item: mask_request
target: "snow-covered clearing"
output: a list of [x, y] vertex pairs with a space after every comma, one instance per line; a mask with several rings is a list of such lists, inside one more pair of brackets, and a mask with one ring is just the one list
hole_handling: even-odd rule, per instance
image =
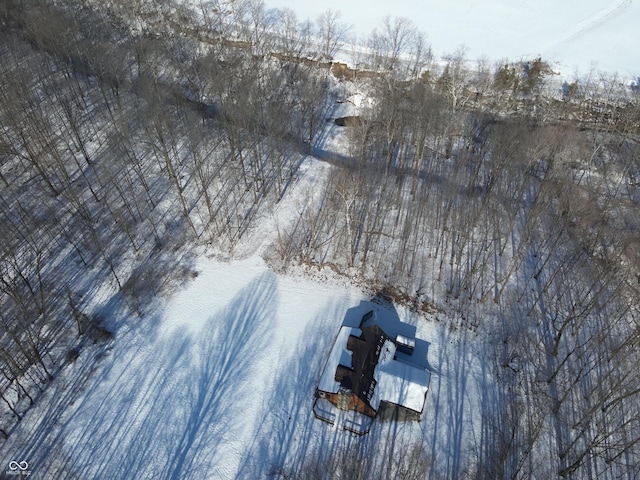
[[[400, 307], [396, 311], [369, 301], [371, 295], [327, 274], [303, 275], [301, 270], [287, 275], [274, 273], [259, 255], [276, 236], [275, 222], [285, 222], [301, 208], [312, 187], [322, 181], [327, 165], [307, 157], [296, 180], [274, 212], [266, 213], [260, 226], [247, 239], [244, 250], [252, 253], [239, 260], [223, 260], [203, 254], [194, 267], [198, 274], [173, 295], [157, 303], [145, 318], [126, 318], [110, 299], [97, 306], [117, 333], [112, 347], [85, 348], [76, 362], [65, 369], [2, 446], [2, 459], [28, 462], [33, 478], [265, 478], [281, 471], [295, 469], [312, 452], [331, 453], [338, 446], [356, 445], [375, 455], [387, 455], [415, 441], [424, 442], [440, 472], [455, 472], [471, 448], [476, 429], [484, 374], [475, 357], [481, 346], [466, 341], [464, 334], [449, 335], [435, 316], [427, 320]], [[334, 428], [312, 416], [313, 393], [341, 323], [372, 308], [378, 309], [380, 316], [395, 315], [417, 327], [416, 337], [429, 342], [428, 361], [433, 370], [422, 422], [375, 422], [370, 434], [361, 438]]]

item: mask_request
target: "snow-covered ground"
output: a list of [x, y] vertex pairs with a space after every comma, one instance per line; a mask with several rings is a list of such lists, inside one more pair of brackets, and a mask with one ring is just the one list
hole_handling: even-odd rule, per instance
[[[203, 253], [194, 268], [199, 273], [168, 298], [159, 301], [144, 319], [126, 317], [107, 300], [99, 306], [117, 335], [109, 350], [97, 347], [85, 349], [74, 364], [64, 369], [2, 446], [0, 458], [27, 462], [34, 478], [173, 478], [251, 479], [268, 477], [274, 472], [294, 469], [313, 451], [358, 442], [373, 452], [388, 453], [388, 449], [418, 441], [427, 447], [441, 472], [454, 472], [471, 445], [479, 410], [481, 364], [475, 357], [482, 347], [465, 342], [464, 335], [447, 335], [444, 322], [418, 316], [401, 307], [395, 309], [369, 302], [371, 295], [326, 272], [278, 274], [269, 268], [259, 254], [276, 236], [275, 222], [287, 222], [287, 215], [299, 210], [312, 185], [322, 181], [326, 165], [308, 157], [300, 170], [300, 176], [275, 211], [265, 214], [262, 223], [247, 240], [244, 259], [227, 261]], [[398, 318], [417, 327], [416, 336], [428, 343], [427, 360], [432, 369], [432, 379], [422, 422], [378, 422], [367, 437], [356, 437], [313, 418], [313, 394], [340, 325], [373, 308], [379, 309], [379, 316]]]
[[347, 2], [338, 0], [328, 0], [321, 2], [294, 2], [290, 0], [266, 0], [267, 5], [278, 8], [288, 7], [294, 10], [301, 19], [315, 19], [326, 9], [341, 11], [343, 22], [352, 26], [351, 34], [356, 37], [367, 35], [375, 28], [379, 28], [384, 16], [408, 18], [425, 33], [437, 57], [452, 53], [462, 44], [466, 49], [467, 57], [472, 60], [485, 56], [494, 61], [506, 58], [514, 61], [539, 55], [554, 64], [554, 68], [567, 76], [588, 74], [592, 69], [611, 73], [618, 72], [622, 77], [634, 79], [640, 75], [640, 57], [635, 50], [640, 41], [640, 2], [636, 0], [568, 0], [561, 2], [553, 0], [493, 0], [481, 2], [476, 0], [421, 1], [413, 0], [388, 1], [380, 0]]
[[[115, 332], [115, 341], [106, 351], [102, 345], [85, 349], [74, 364], [63, 370], [0, 448], [0, 461], [27, 463], [34, 478], [181, 478], [246, 479], [273, 477], [276, 472], [295, 470], [309, 453], [357, 443], [375, 456], [417, 441], [428, 448], [433, 464], [433, 477], [456, 477], [471, 460], [483, 438], [482, 413], [498, 419], [502, 401], [479, 337], [468, 331], [450, 331], [456, 323], [454, 310], [419, 316], [403, 307], [392, 308], [370, 302], [373, 292], [362, 290], [327, 270], [319, 272], [300, 267], [287, 274], [274, 272], [261, 257], [320, 191], [329, 165], [306, 157], [281, 202], [272, 210], [259, 212], [260, 220], [228, 259], [203, 249], [193, 269], [197, 274], [167, 298], [157, 300], [144, 318], [126, 317], [112, 298], [97, 298], [95, 306]], [[366, 437], [356, 437], [313, 418], [313, 394], [340, 325], [372, 308], [378, 309], [380, 316], [396, 317], [416, 327], [416, 337], [427, 342], [426, 360], [430, 367], [430, 386], [421, 422], [377, 422]], [[632, 2], [586, 2], [582, 19], [555, 37], [538, 35], [547, 40], [544, 49], [566, 48], [598, 29], [622, 18], [638, 6]], [[340, 151], [345, 139], [334, 127], [324, 139], [323, 147]], [[508, 20], [518, 13], [498, 1], [495, 11]], [[478, 2], [456, 17], [459, 23], [473, 12], [487, 14]], [[548, 16], [552, 5], [543, 1], [528, 10]], [[459, 43], [449, 30], [452, 47], [438, 50], [451, 51]], [[394, 15], [404, 15], [399, 6]], [[405, 16], [420, 20], [409, 12]]]

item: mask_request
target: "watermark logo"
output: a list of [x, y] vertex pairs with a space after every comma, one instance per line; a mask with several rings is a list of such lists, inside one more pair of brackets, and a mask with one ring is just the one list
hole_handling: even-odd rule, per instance
[[31, 476], [31, 471], [29, 470], [29, 466], [28, 462], [24, 461], [19, 461], [21, 462], [11, 460], [8, 465], [8, 470], [5, 471], [5, 474], [9, 476]]

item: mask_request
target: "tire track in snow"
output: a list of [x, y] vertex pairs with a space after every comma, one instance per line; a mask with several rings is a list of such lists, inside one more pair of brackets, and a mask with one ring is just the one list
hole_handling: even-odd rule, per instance
[[568, 44], [592, 30], [605, 23], [615, 17], [619, 15], [631, 5], [634, 0], [619, 0], [605, 9], [599, 11], [577, 24], [573, 32], [568, 35], [563, 39], [559, 41], [552, 46], [545, 49], [547, 53], [555, 50], [559, 50], [564, 46]]

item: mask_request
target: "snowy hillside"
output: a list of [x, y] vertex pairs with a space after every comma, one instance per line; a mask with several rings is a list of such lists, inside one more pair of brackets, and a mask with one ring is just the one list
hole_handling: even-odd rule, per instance
[[569, 0], [561, 2], [550, 0], [524, 1], [494, 0], [483, 2], [472, 0], [429, 1], [406, 0], [391, 2], [379, 0], [346, 2], [337, 0], [318, 2], [294, 2], [290, 0], [269, 0], [266, 4], [279, 8], [287, 7], [295, 10], [300, 18], [314, 19], [328, 8], [342, 12], [342, 21], [352, 26], [351, 34], [356, 37], [369, 34], [385, 16], [409, 18], [425, 33], [436, 55], [441, 56], [453, 52], [461, 45], [466, 46], [468, 58], [473, 60], [485, 56], [495, 61], [507, 58], [513, 60], [540, 55], [569, 77], [577, 71], [584, 75], [593, 68], [634, 79], [640, 74], [640, 59], [635, 50], [640, 41], [640, 2], [632, 0]]

